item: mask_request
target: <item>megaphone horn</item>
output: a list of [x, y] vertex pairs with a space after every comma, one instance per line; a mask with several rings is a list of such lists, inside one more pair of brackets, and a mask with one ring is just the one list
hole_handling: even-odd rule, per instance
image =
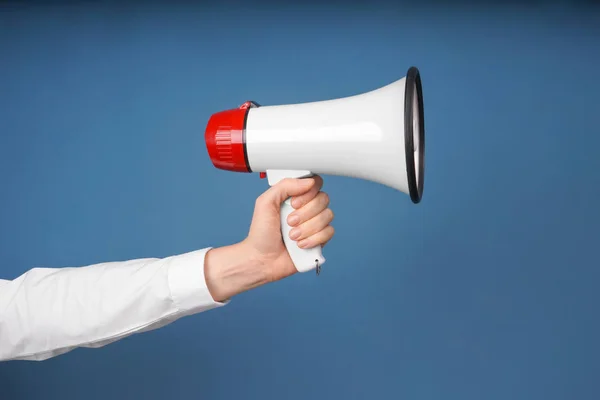
[[[285, 178], [301, 178], [319, 174], [344, 176], [368, 180], [382, 184], [408, 194], [413, 203], [418, 204], [423, 197], [424, 175], [424, 118], [422, 84], [419, 70], [414, 66], [409, 68], [406, 76], [381, 88], [357, 95], [337, 99], [295, 104], [264, 106], [250, 100], [237, 108], [215, 113], [209, 119], [205, 133], [206, 146], [213, 165], [220, 169], [237, 172], [260, 172], [261, 177], [267, 177], [271, 186]], [[298, 271], [303, 272], [322, 266], [325, 262], [320, 245], [311, 249], [300, 249], [290, 237], [287, 217], [293, 210], [288, 198], [282, 205], [281, 212], [282, 236], [287, 249]]]

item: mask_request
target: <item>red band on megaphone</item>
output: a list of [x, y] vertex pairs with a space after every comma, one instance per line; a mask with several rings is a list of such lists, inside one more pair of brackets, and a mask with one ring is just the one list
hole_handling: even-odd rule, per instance
[[212, 115], [209, 120], [205, 132], [205, 141], [210, 158], [213, 164], [217, 168], [237, 172], [252, 172], [249, 165], [247, 156], [245, 138], [245, 127], [247, 115], [250, 108], [257, 106], [254, 102], [247, 102], [238, 108], [219, 112]]

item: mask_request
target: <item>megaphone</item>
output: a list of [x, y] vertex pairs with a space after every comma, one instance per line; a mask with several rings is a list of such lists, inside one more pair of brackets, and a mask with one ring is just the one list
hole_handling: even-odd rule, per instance
[[[215, 113], [209, 119], [205, 132], [205, 141], [210, 159], [216, 168], [237, 172], [258, 172], [272, 186], [285, 178], [303, 178], [318, 174], [345, 176], [372, 181], [392, 188], [409, 195], [414, 205], [422, 200], [424, 179], [424, 116], [422, 86], [419, 70], [413, 66], [408, 69], [406, 76], [378, 89], [361, 94], [337, 99], [295, 104], [264, 106], [250, 100], [237, 108]], [[316, 268], [318, 274], [325, 261], [320, 245], [310, 249], [301, 249], [289, 237], [288, 215], [294, 210], [288, 198], [281, 206], [281, 226], [283, 241], [297, 270], [302, 273]]]

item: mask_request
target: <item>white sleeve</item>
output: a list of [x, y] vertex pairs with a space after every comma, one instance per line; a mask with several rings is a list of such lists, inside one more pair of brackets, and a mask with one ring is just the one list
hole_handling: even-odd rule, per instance
[[199, 250], [162, 259], [144, 259], [96, 264], [82, 267], [50, 268], [34, 268], [12, 281], [0, 280], [0, 361], [15, 360], [44, 360], [70, 351], [78, 347], [100, 347], [131, 335], [162, 327], [182, 317], [228, 304], [214, 301], [208, 290], [204, 275], [204, 258], [210, 248]]

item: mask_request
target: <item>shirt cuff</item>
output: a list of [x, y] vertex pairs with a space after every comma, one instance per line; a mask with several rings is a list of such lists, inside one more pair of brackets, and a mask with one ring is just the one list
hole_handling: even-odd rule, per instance
[[184, 312], [190, 312], [203, 311], [214, 308], [223, 306], [229, 303], [229, 300], [222, 302], [218, 302], [213, 299], [208, 289], [204, 273], [204, 263], [206, 254], [212, 247], [208, 247], [203, 249], [170, 257], [168, 272], [169, 285], [172, 298], [178, 310]]

